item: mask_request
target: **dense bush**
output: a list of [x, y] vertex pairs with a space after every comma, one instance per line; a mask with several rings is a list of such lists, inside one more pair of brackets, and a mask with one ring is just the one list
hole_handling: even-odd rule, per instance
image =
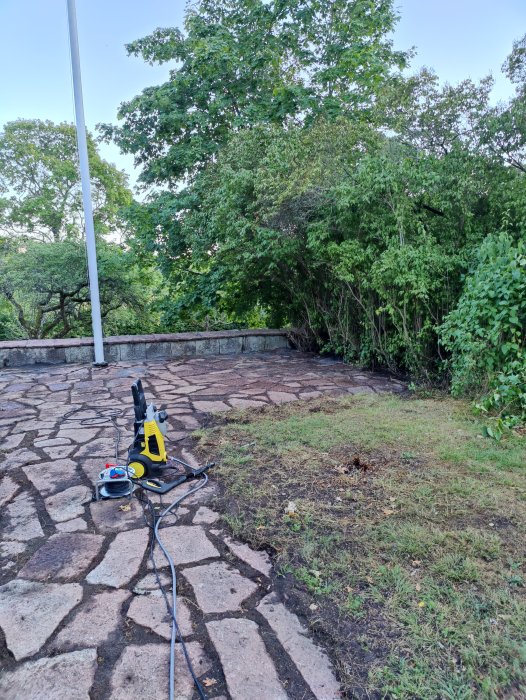
[[255, 315], [271, 325], [288, 324], [299, 327], [307, 342], [323, 351], [338, 353], [347, 359], [427, 378], [443, 375], [447, 351], [439, 342], [439, 328], [461, 298], [464, 276], [473, 265], [479, 245], [506, 220], [509, 233], [518, 238], [524, 229], [526, 206], [525, 186], [524, 39], [516, 43], [504, 69], [517, 88], [516, 98], [495, 108], [490, 103], [492, 79], [441, 86], [436, 75], [428, 69], [408, 78], [399, 73], [411, 55], [394, 51], [388, 36], [396, 20], [393, 1], [327, 0], [199, 1], [187, 9], [184, 31], [167, 28], [129, 44], [128, 51], [150, 62], [176, 61], [165, 84], [152, 87], [120, 107], [121, 125], [103, 130], [142, 165], [141, 181], [161, 189], [128, 211], [135, 253], [161, 268], [170, 294], [163, 300], [163, 317], [172, 328], [218, 321], [244, 325]]
[[192, 272], [172, 267], [172, 280], [178, 280], [178, 309], [213, 306], [240, 318], [259, 305], [267, 311], [269, 323], [286, 323], [303, 328], [322, 351], [332, 351], [350, 360], [422, 376], [437, 375], [441, 359], [437, 329], [456, 303], [462, 290], [462, 272], [466, 271], [478, 243], [504, 214], [497, 199], [490, 205], [484, 192], [492, 182], [495, 188], [513, 184], [521, 175], [504, 168], [490, 167], [479, 155], [454, 149], [441, 158], [377, 133], [375, 129], [341, 119], [334, 122], [321, 121], [308, 129], [281, 130], [265, 127], [248, 130], [236, 136], [194, 184], [193, 193], [200, 203], [179, 221], [178, 246], [191, 251]]
[[453, 394], [469, 394], [482, 397], [478, 404], [482, 410], [500, 415], [502, 422], [497, 425], [497, 431], [504, 425], [513, 423], [517, 418], [526, 420], [526, 250], [524, 240], [514, 241], [508, 234], [490, 235], [480, 247], [477, 264], [466, 280], [463, 292], [456, 308], [447, 318], [442, 328], [442, 341], [451, 354], [450, 362]]

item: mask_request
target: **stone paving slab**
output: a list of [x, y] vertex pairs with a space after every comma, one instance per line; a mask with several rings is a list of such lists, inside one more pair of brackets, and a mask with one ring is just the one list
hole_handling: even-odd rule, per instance
[[215, 523], [220, 517], [218, 513], [205, 506], [198, 507], [198, 509], [192, 521], [194, 525], [195, 524], [205, 524], [209, 525]]
[[19, 574], [20, 577], [40, 581], [47, 581], [58, 578], [66, 580], [77, 579], [83, 574], [100, 552], [104, 538], [100, 535], [79, 533], [61, 533], [52, 536], [40, 547], [22, 569]]
[[47, 496], [74, 485], [78, 485], [80, 480], [79, 476], [76, 471], [76, 463], [70, 459], [64, 459], [51, 462], [46, 462], [23, 468], [24, 473], [37, 489], [41, 495]]
[[65, 522], [60, 522], [56, 523], [56, 529], [60, 532], [72, 532], [83, 531], [87, 530], [88, 525], [86, 521], [82, 518], [79, 517]]
[[256, 608], [267, 620], [285, 650], [289, 655], [318, 700], [339, 700], [341, 697], [339, 684], [336, 679], [330, 663], [325, 653], [311, 641], [307, 631], [301, 624], [296, 615], [288, 611], [273, 592], [264, 597]]
[[[203, 528], [198, 525], [176, 525], [159, 529], [159, 535], [164, 547], [169, 551], [174, 560], [180, 565], [196, 562], [206, 559], [220, 556], [218, 551], [208, 538]], [[168, 567], [168, 563], [162, 552], [157, 548], [155, 555], [155, 563], [158, 568]], [[148, 561], [148, 568], [153, 568], [150, 561]]]
[[5, 700], [90, 700], [89, 692], [93, 682], [97, 664], [97, 654], [95, 649], [85, 649], [49, 658], [43, 658], [36, 661], [29, 661], [13, 672], [4, 674], [0, 681], [0, 697]]
[[105, 534], [111, 532], [126, 531], [144, 526], [144, 520], [143, 509], [136, 499], [134, 498], [125, 500], [119, 499], [112, 500], [112, 499], [93, 502], [89, 506], [92, 518], [97, 531]]
[[[158, 583], [154, 572], [152, 572], [140, 579], [133, 588], [133, 592], [138, 595], [142, 595], [159, 589]], [[172, 586], [171, 583], [171, 577], [168, 571], [158, 571], [159, 576], [161, 583], [167, 592], [171, 591]]]
[[257, 624], [251, 620], [238, 618], [228, 618], [223, 620], [207, 622], [206, 627], [220, 658], [229, 692], [232, 700], [288, 700], [287, 694], [280, 682], [273, 663], [260, 636]]
[[[0, 412], [3, 440], [0, 449], [0, 498], [3, 538], [0, 548], [0, 622], [6, 642], [0, 697], [61, 700], [83, 698], [97, 700], [167, 697], [170, 621], [147, 557], [149, 532], [136, 499], [88, 503], [94, 481], [106, 462], [115, 462], [115, 443], [112, 425], [94, 420], [92, 407], [121, 410], [116, 420], [122, 431], [121, 460], [130, 441], [133, 417], [130, 384], [141, 376], [148, 399], [169, 410], [168, 446], [175, 455], [192, 464], [198, 464], [185, 441], [191, 431], [209, 423], [211, 413], [232, 410], [260, 410], [262, 406], [331, 395], [404, 390], [403, 384], [334, 361], [291, 351], [237, 356], [194, 356], [172, 360], [128, 360], [97, 370], [88, 365], [67, 365], [0, 371]], [[218, 514], [212, 509], [218, 489], [212, 470], [209, 484], [185, 500], [176, 518], [168, 518], [160, 533], [178, 568], [179, 618], [199, 674], [213, 673], [206, 696], [220, 700], [227, 684], [230, 700], [306, 700], [313, 697], [333, 700], [334, 679], [326, 658], [297, 619], [281, 602], [268, 597], [273, 578], [269, 556], [232, 539], [217, 527]], [[178, 700], [196, 699], [177, 644]], [[156, 552], [162, 582], [168, 592], [172, 583], [165, 558]], [[167, 506], [175, 492], [168, 497], [150, 496], [156, 507]], [[260, 623], [266, 627], [265, 642], [273, 644], [271, 657], [260, 633]], [[94, 682], [94, 658], [99, 669]]]
[[0, 587], [0, 626], [5, 634], [7, 646], [17, 660], [30, 656], [37, 652], [72, 608], [79, 603], [82, 597], [82, 588], [78, 583], [64, 584], [46, 584], [16, 579]]
[[56, 522], [63, 522], [74, 519], [80, 516], [84, 513], [84, 505], [92, 500], [92, 490], [86, 486], [74, 486], [51, 496], [45, 499], [45, 505], [50, 517]]
[[224, 562], [220, 561], [200, 566], [184, 569], [183, 574], [192, 586], [199, 606], [206, 613], [221, 613], [240, 610], [244, 601], [258, 589], [257, 585]]
[[[154, 590], [149, 593], [142, 595], [135, 596], [128, 611], [128, 617], [138, 624], [147, 628], [168, 640], [171, 638], [172, 622], [171, 616], [167, 610], [164, 598], [160, 590]], [[190, 610], [184, 601], [178, 598], [177, 603], [177, 623], [182, 635], [185, 637], [191, 634], [193, 630], [191, 619]]]
[[[131, 645], [126, 648], [117, 662], [113, 674], [111, 684], [110, 700], [140, 700], [148, 698], [159, 700], [168, 697], [168, 684], [169, 644], [146, 644], [144, 645]], [[199, 644], [195, 642], [188, 642], [187, 649], [197, 676], [202, 676], [210, 667], [210, 663]], [[174, 686], [174, 695], [177, 700], [191, 700], [193, 696], [193, 683], [188, 674], [180, 672], [176, 674]], [[183, 669], [186, 664], [179, 644], [175, 652], [175, 663], [177, 669]]]
[[86, 647], [95, 648], [108, 639], [110, 635], [116, 631], [122, 619], [121, 610], [123, 603], [129, 599], [131, 594], [124, 590], [104, 591], [88, 598], [78, 609], [72, 621], [61, 630], [51, 645], [52, 650], [68, 650], [72, 648]]
[[44, 535], [36, 510], [34, 498], [26, 492], [22, 492], [10, 503], [5, 507], [2, 521], [2, 534], [4, 539], [22, 541], [26, 541], [41, 537]]
[[225, 543], [232, 553], [251, 567], [266, 576], [269, 576], [272, 568], [269, 556], [266, 552], [255, 551], [246, 544], [238, 542], [225, 535], [224, 539]]
[[149, 532], [145, 529], [139, 529], [126, 532], [118, 533], [110, 545], [109, 549], [101, 563], [87, 575], [86, 582], [93, 584], [101, 584], [117, 588], [127, 585], [138, 572], [145, 552], [149, 537]]
[[0, 507], [4, 506], [7, 503], [12, 500], [12, 499], [20, 489], [20, 485], [15, 482], [10, 476], [5, 476], [0, 483]]

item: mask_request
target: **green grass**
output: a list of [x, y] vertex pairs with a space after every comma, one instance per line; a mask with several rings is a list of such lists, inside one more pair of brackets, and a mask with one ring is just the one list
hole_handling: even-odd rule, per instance
[[[526, 697], [526, 591], [525, 587], [526, 479], [524, 440], [512, 435], [498, 444], [481, 437], [481, 428], [464, 404], [446, 399], [407, 400], [390, 396], [359, 396], [300, 403], [241, 414], [201, 434], [202, 449], [214, 453], [220, 464], [216, 474], [224, 486], [224, 495], [219, 504], [225, 522], [237, 536], [274, 552], [276, 571], [294, 578], [296, 588], [316, 605], [303, 611], [322, 632], [349, 696], [358, 691], [372, 697], [470, 700]], [[356, 647], [348, 644], [349, 633], [367, 656], [359, 663]], [[296, 504], [296, 514], [286, 514], [289, 500]]]

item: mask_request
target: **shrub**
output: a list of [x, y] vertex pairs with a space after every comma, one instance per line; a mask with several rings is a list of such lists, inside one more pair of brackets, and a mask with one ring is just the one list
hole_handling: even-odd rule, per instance
[[526, 359], [524, 346], [526, 329], [526, 250], [523, 240], [516, 242], [507, 234], [489, 235], [480, 248], [477, 263], [472, 273], [467, 276], [463, 292], [456, 307], [448, 316], [442, 327], [442, 343], [451, 352], [450, 365], [452, 380], [452, 393], [458, 395], [466, 393], [478, 399], [478, 408], [498, 417], [502, 422], [496, 429], [526, 419]]

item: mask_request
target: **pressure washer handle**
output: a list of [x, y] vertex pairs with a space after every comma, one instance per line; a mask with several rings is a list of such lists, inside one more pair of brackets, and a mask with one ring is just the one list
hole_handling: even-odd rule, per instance
[[149, 479], [141, 479], [135, 481], [144, 489], [155, 493], [164, 494], [188, 480], [188, 476], [184, 475], [177, 480], [170, 482], [162, 482], [156, 479], [151, 478]]
[[186, 473], [175, 480], [170, 482], [163, 482], [153, 478], [136, 480], [136, 482], [144, 489], [155, 493], [164, 494], [181, 484], [193, 478], [200, 476], [215, 465], [215, 463], [210, 463]]
[[134, 406], [135, 418], [135, 422], [139, 423], [145, 419], [146, 415], [147, 406], [144, 391], [141, 380], [137, 379], [131, 386]]

